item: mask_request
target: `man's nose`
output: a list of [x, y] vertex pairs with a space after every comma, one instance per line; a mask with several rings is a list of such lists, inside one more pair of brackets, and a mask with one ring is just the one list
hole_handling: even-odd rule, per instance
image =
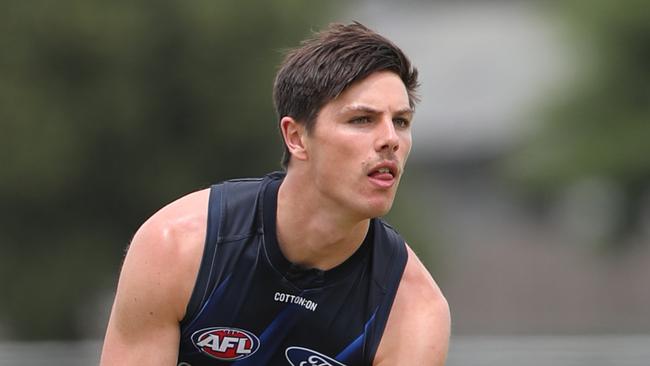
[[378, 128], [378, 135], [376, 141], [376, 150], [379, 151], [387, 150], [392, 152], [396, 152], [399, 148], [399, 137], [396, 130], [394, 123], [391, 118], [383, 118]]

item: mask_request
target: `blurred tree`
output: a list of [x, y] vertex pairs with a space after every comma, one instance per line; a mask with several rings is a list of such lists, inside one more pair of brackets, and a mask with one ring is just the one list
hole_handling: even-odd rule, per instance
[[509, 161], [513, 175], [537, 196], [552, 194], [578, 180], [594, 178], [615, 182], [621, 189], [624, 199], [622, 216], [617, 229], [610, 241], [615, 242], [632, 232], [638, 224], [644, 199], [650, 192], [650, 55], [650, 2], [637, 0], [621, 3], [606, 0], [588, 1], [573, 0], [565, 2], [556, 2], [553, 9], [568, 19], [573, 38], [574, 50], [583, 52], [575, 55], [582, 67], [582, 80], [572, 85], [568, 91], [558, 97], [544, 113], [545, 124]]
[[257, 175], [279, 167], [281, 141], [277, 132], [271, 97], [273, 75], [284, 48], [296, 45], [310, 30], [320, 28], [331, 3], [284, 0], [255, 2], [247, 1], [93, 1], [71, 0], [55, 2], [43, 0], [28, 1], [4, 1], [0, 19], [0, 146], [1, 168], [0, 274], [3, 280], [0, 322], [8, 326], [8, 335], [18, 338], [73, 338], [81, 336], [78, 315], [99, 289], [113, 288], [124, 248], [138, 225], [164, 203], [190, 191], [230, 177]]

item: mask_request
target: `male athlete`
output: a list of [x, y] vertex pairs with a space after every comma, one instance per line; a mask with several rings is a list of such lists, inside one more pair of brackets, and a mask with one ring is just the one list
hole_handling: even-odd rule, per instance
[[414, 112], [417, 73], [401, 50], [386, 39], [358, 23], [332, 26], [306, 41], [287, 55], [275, 79], [274, 100], [285, 145], [284, 171], [269, 174], [262, 178], [227, 181], [188, 195], [163, 208], [142, 225], [134, 237], [124, 263], [100, 361], [103, 366], [291, 365], [295, 366], [358, 365], [444, 365], [447, 353], [450, 329], [449, 306], [428, 272], [401, 237], [379, 218], [390, 210], [411, 146], [411, 123]]

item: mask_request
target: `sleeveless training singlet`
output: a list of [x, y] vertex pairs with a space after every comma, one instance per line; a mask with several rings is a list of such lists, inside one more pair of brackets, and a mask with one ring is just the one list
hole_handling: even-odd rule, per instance
[[277, 192], [285, 173], [276, 172], [259, 179], [232, 180], [211, 187], [206, 242], [197, 280], [185, 317], [182, 322], [178, 366], [226, 365], [292, 365], [296, 366], [329, 365], [371, 365], [382, 335], [407, 259], [404, 240], [390, 227], [379, 219], [372, 219], [365, 240], [357, 251], [343, 263], [328, 271], [302, 268], [289, 262], [280, 251], [275, 234], [276, 222]]

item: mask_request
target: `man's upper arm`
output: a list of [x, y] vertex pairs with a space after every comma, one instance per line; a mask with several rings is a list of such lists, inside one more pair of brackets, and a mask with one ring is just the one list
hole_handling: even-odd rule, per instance
[[450, 317], [449, 308], [446, 300], [426, 269], [413, 252], [408, 247], [408, 261], [393, 304], [386, 327], [375, 358], [374, 365], [430, 365], [441, 366], [446, 362], [450, 333]]
[[205, 231], [205, 219], [207, 208], [207, 194], [202, 191], [188, 196], [164, 208], [157, 213], [140, 228], [134, 237], [124, 262], [104, 342], [101, 362], [101, 366], [124, 365], [175, 365], [177, 361], [179, 340], [179, 322], [182, 318], [194, 284], [201, 256]]

